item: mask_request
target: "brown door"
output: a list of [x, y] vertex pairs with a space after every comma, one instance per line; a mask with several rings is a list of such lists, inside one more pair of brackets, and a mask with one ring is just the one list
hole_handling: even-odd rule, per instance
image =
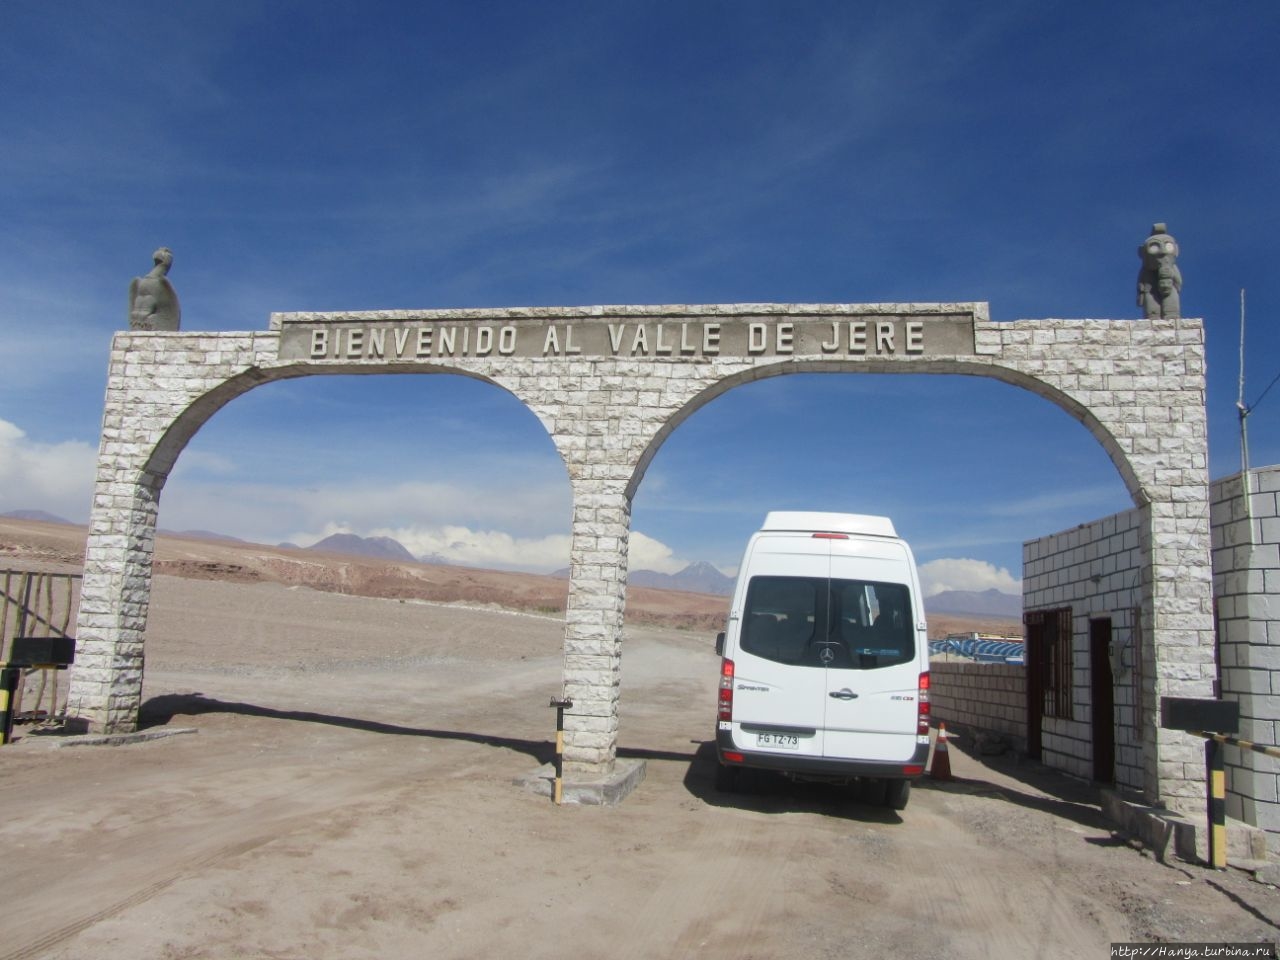
[[1026, 634], [1024, 653], [1026, 687], [1027, 757], [1037, 760], [1041, 759], [1041, 723], [1044, 706], [1044, 620], [1045, 616], [1042, 611], [1033, 611], [1024, 615]]
[[1112, 638], [1112, 624], [1109, 618], [1090, 620], [1090, 659], [1092, 715], [1093, 780], [1103, 783], [1114, 783], [1115, 749], [1114, 722], [1114, 685], [1111, 666], [1110, 653]]

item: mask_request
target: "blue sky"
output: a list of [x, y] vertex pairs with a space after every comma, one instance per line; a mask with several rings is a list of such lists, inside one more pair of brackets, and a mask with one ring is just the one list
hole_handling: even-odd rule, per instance
[[[1136, 247], [1158, 220], [1180, 241], [1184, 312], [1208, 325], [1211, 474], [1240, 469], [1236, 400], [1240, 288], [1248, 288], [1247, 396], [1252, 403], [1280, 370], [1275, 225], [1280, 219], [1279, 4], [1160, 3], [366, 2], [0, 2], [0, 22], [0, 511], [38, 507], [81, 522], [88, 514], [111, 333], [126, 326], [126, 289], [159, 244], [171, 247], [185, 330], [265, 330], [271, 311], [620, 303], [989, 301], [992, 318], [1135, 318]], [[1092, 437], [1064, 412], [1025, 391], [978, 378], [851, 374], [776, 378], [732, 390], [682, 424], [657, 455], [634, 501], [632, 567], [670, 570], [700, 558], [730, 570], [767, 509], [824, 509], [889, 514], [913, 544], [933, 588], [1016, 589], [1022, 542], [1130, 506], [1119, 476]], [[162, 497], [161, 526], [305, 544], [337, 529], [396, 536], [417, 552], [480, 565], [549, 570], [567, 565], [569, 494], [564, 468], [535, 419], [498, 388], [452, 376], [315, 377], [262, 387], [224, 408], [189, 445]], [[1280, 463], [1280, 387], [1249, 418], [1252, 463]]]

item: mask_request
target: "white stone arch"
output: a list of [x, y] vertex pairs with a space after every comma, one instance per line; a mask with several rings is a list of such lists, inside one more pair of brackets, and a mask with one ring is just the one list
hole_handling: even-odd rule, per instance
[[[538, 416], [565, 462], [573, 494], [570, 600], [566, 616], [564, 690], [576, 704], [566, 715], [566, 771], [586, 777], [610, 773], [616, 756], [618, 688], [632, 494], [660, 442], [694, 409], [739, 383], [792, 370], [956, 373], [995, 377], [1042, 395], [1084, 423], [1105, 448], [1144, 514], [1144, 632], [1154, 654], [1148, 717], [1160, 695], [1206, 696], [1215, 676], [1208, 524], [1203, 328], [1200, 321], [1027, 320], [991, 324], [984, 304], [722, 304], [275, 315], [264, 333], [197, 334], [166, 332], [121, 334], [114, 340], [69, 704], [70, 712], [98, 730], [130, 729], [136, 724], [157, 501], [168, 470], [193, 431], [219, 407], [262, 381], [325, 373], [455, 373], [487, 380], [511, 392]], [[1198, 803], [1202, 774], [1196, 743], [1155, 727], [1147, 731], [1148, 795], [1154, 801]]]
[[[483, 381], [510, 394], [501, 382], [473, 369], [445, 364], [318, 366], [301, 363], [263, 363], [264, 357], [252, 347], [262, 345], [262, 337], [235, 335], [148, 333], [116, 336], [85, 562], [77, 650], [69, 695], [69, 713], [95, 732], [135, 729], [142, 696], [143, 645], [148, 614], [157, 518], [162, 491], [182, 451], [205, 424], [228, 403], [265, 384], [314, 375], [459, 375]], [[201, 357], [202, 376], [186, 376], [178, 384], [163, 376], [148, 377], [135, 362], [141, 344], [152, 371], [171, 372], [174, 363], [190, 367], [193, 354]], [[210, 364], [207, 351], [215, 340], [220, 358]]]
[[869, 361], [852, 368], [850, 364], [801, 358], [779, 361], [754, 367], [724, 377], [702, 391], [667, 419], [642, 453], [626, 489], [628, 499], [633, 498], [650, 463], [667, 438], [687, 419], [713, 400], [742, 385], [764, 379], [803, 373], [927, 374], [984, 377], [997, 380], [1022, 389], [1050, 402], [1080, 422], [1105, 451], [1121, 478], [1135, 505], [1140, 506], [1148, 500], [1143, 484], [1111, 430], [1086, 406], [1052, 384], [996, 362], [967, 362], [963, 360], [917, 360], [905, 369], [901, 363]]
[[[1080, 421], [1107, 453], [1142, 516], [1144, 648], [1154, 654], [1155, 680], [1143, 692], [1145, 717], [1158, 718], [1160, 696], [1211, 696], [1213, 674], [1211, 569], [1208, 558], [1207, 455], [1204, 408], [1202, 331], [1198, 321], [1168, 321], [1155, 325], [1109, 321], [1020, 321], [978, 325], [978, 333], [998, 334], [1000, 348], [984, 355], [909, 359], [866, 359], [856, 363], [798, 358], [762, 362], [732, 371], [692, 394], [653, 433], [624, 489], [629, 503], [657, 451], [678, 425], [713, 399], [746, 382], [794, 373], [905, 373], [986, 376], [1016, 386], [1045, 399]], [[1147, 795], [1151, 798], [1193, 808], [1199, 804], [1203, 778], [1196, 765], [1199, 745], [1150, 721], [1143, 732]], [[1017, 349], [1030, 340], [1035, 349]]]

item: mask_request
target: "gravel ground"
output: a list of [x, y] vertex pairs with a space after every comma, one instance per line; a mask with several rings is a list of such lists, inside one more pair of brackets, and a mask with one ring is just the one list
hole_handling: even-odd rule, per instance
[[1102, 958], [1113, 941], [1274, 941], [1280, 936], [1280, 892], [1236, 871], [1216, 872], [1188, 863], [1160, 864], [1109, 831], [1089, 786], [1031, 765], [951, 753], [957, 782], [921, 781], [901, 815], [865, 802], [856, 790], [754, 777], [742, 793], [719, 795], [713, 788], [712, 718], [717, 666], [710, 632], [630, 627], [624, 645], [620, 751], [647, 763], [645, 782], [617, 808], [557, 807], [512, 783], [550, 759], [563, 624], [557, 617], [465, 606], [349, 597], [267, 583], [238, 584], [159, 577], [149, 626], [144, 719], [150, 729], [197, 731], [132, 745], [55, 748], [56, 739], [19, 727], [20, 740], [3, 750], [0, 784], [6, 869], [0, 877], [0, 958], [475, 958], [496, 956], [610, 958]]

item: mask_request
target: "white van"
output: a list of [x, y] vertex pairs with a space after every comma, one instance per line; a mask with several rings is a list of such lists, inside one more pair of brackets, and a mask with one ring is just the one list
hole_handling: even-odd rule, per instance
[[929, 669], [927, 631], [915, 559], [888, 518], [836, 513], [770, 512], [747, 546], [735, 587], [726, 632], [716, 639], [722, 663], [717, 722], [718, 788], [732, 790], [743, 766], [773, 770], [798, 779], [873, 780], [882, 786], [885, 804], [900, 810], [907, 804], [911, 781], [924, 773], [929, 749]]

